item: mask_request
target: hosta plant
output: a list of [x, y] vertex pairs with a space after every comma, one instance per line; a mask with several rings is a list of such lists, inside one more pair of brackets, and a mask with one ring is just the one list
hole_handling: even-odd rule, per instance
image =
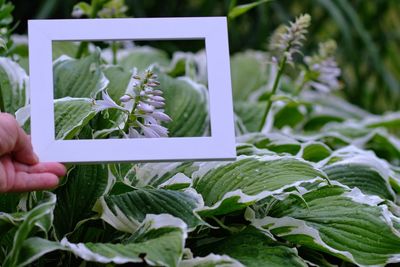
[[[356, 107], [339, 97], [334, 89], [340, 71], [333, 58], [332, 42], [324, 43], [315, 55], [306, 57], [302, 63], [300, 51], [310, 19], [307, 14], [279, 32], [278, 52], [247, 51], [231, 55], [231, 65], [237, 139], [237, 157], [235, 161], [212, 162], [124, 163], [81, 165], [68, 165], [69, 170], [58, 188], [52, 191], [0, 195], [0, 266], [113, 266], [124, 264], [136, 266], [383, 266], [400, 262], [400, 208], [399, 204], [400, 180], [400, 112], [378, 116]], [[98, 49], [79, 50], [81, 46], [73, 43], [57, 43], [53, 45], [54, 62], [56, 138], [65, 139], [166, 136], [180, 137], [209, 135], [209, 118], [207, 103], [207, 81], [199, 70], [205, 63], [204, 53], [177, 53], [170, 58], [164, 51], [149, 47], [118, 48], [113, 58], [102, 57]], [[0, 59], [0, 86], [4, 111], [14, 113], [25, 130], [29, 131], [28, 75], [26, 70], [10, 58], [4, 57]], [[162, 87], [162, 99], [153, 97], [161, 94], [140, 93], [144, 77], [131, 73], [134, 68], [152, 80], [151, 85]], [[303, 27], [290, 47], [282, 45], [299, 26]], [[132, 108], [146, 95], [153, 98], [139, 108]], [[162, 102], [162, 112], [149, 101]], [[154, 123], [153, 118], [161, 128], [146, 126]], [[132, 87], [132, 75], [137, 81]]]

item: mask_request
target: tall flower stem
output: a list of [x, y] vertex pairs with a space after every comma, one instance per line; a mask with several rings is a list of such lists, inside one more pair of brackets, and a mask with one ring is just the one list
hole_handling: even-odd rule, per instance
[[263, 115], [259, 129], [260, 132], [262, 130], [264, 126], [268, 115], [271, 109], [273, 101], [273, 96], [275, 95], [278, 88], [280, 79], [284, 71], [285, 66], [286, 64], [287, 58], [285, 55], [280, 63], [278, 71], [276, 75], [271, 93], [267, 101], [267, 105]]

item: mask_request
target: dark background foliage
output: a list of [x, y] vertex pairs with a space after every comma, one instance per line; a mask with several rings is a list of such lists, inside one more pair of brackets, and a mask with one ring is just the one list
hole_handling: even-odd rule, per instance
[[[375, 0], [371, 1], [359, 0], [280, 0], [264, 4], [237, 18], [229, 23], [231, 53], [248, 49], [258, 49], [265, 50], [269, 35], [280, 23], [285, 23], [302, 13], [309, 13], [313, 19], [310, 36], [305, 51], [310, 51], [316, 48], [319, 42], [333, 37], [339, 45], [338, 60], [343, 72], [342, 79], [345, 84], [345, 89], [342, 93], [352, 102], [373, 112], [380, 113], [390, 110], [399, 110], [400, 103], [400, 0]], [[228, 14], [231, 3], [237, 1], [223, 0], [219, 1], [211, 0], [125, 0], [129, 7], [128, 15], [135, 17], [208, 16], [224, 16]], [[26, 33], [26, 20], [44, 18], [70, 18], [72, 7], [78, 0], [65, 0], [61, 1], [51, 0], [11, 0], [16, 7], [14, 13], [15, 20], [20, 21], [17, 32]], [[236, 4], [244, 4], [252, 1], [240, 1]]]

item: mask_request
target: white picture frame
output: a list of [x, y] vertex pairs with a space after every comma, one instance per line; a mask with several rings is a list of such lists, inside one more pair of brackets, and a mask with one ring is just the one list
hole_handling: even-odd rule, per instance
[[[226, 17], [194, 17], [187, 18], [84, 19], [58, 20], [32, 20], [28, 21], [29, 49], [31, 124], [31, 131], [32, 143], [35, 151], [42, 162], [53, 161], [66, 163], [105, 162], [138, 162], [161, 161], [206, 160], [232, 160], [236, 157], [232, 98], [227, 27]], [[56, 140], [54, 122], [52, 41], [131, 40], [179, 40], [204, 39], [206, 48], [211, 136], [205, 137], [185, 137], [122, 139], [66, 140]]]

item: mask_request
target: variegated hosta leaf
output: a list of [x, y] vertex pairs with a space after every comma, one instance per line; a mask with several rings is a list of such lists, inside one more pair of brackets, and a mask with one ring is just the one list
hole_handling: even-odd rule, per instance
[[252, 93], [267, 83], [267, 73], [268, 75], [267, 66], [267, 58], [265, 54], [258, 52], [249, 51], [242, 53], [237, 53], [231, 57], [231, 71], [232, 83], [233, 97], [235, 101], [247, 101]]
[[56, 139], [71, 139], [76, 134], [96, 115], [96, 111], [93, 109], [93, 105], [91, 99], [87, 98], [75, 98], [65, 97], [65, 98], [54, 100], [55, 130], [55, 135]]
[[72, 58], [75, 57], [78, 51], [79, 45], [76, 43], [69, 41], [53, 41], [52, 44], [52, 57], [54, 61], [63, 55], [64, 55], [68, 56]]
[[289, 126], [293, 128], [304, 120], [305, 116], [304, 112], [302, 109], [302, 105], [301, 107], [298, 103], [290, 102], [289, 103], [285, 103], [285, 105], [278, 110], [274, 115], [274, 126], [279, 129], [283, 128], [285, 126]]
[[79, 97], [94, 98], [96, 94], [105, 88], [109, 82], [108, 80], [100, 69], [100, 51], [96, 50], [94, 53], [85, 58], [79, 59], [73, 59], [66, 56], [62, 56], [56, 60], [53, 64], [54, 95], [55, 99], [66, 97]]
[[98, 212], [102, 219], [118, 230], [131, 233], [135, 232], [140, 224], [148, 214], [161, 214], [165, 213], [170, 214], [183, 220], [190, 228], [193, 228], [204, 223], [193, 211], [202, 206], [202, 200], [200, 196], [195, 193], [192, 189], [184, 192], [160, 189], [148, 189], [144, 188], [117, 195], [102, 196], [96, 204], [94, 210]]
[[73, 231], [79, 221], [86, 219], [93, 215], [92, 209], [97, 199], [109, 191], [112, 185], [113, 181], [109, 179], [108, 170], [105, 165], [96, 164], [96, 165], [76, 165], [73, 170], [68, 173], [67, 182], [62, 186], [56, 189], [57, 200], [57, 204], [54, 212], [55, 216], [54, 222], [54, 226], [57, 236], [61, 239], [66, 234]]
[[389, 113], [382, 116], [370, 116], [366, 118], [362, 121], [362, 124], [368, 128], [374, 128], [383, 127], [389, 129], [394, 130], [398, 132], [400, 129], [400, 112], [395, 112], [393, 113]]
[[330, 95], [321, 94], [311, 91], [304, 91], [300, 98], [310, 103], [313, 107], [313, 108], [309, 117], [305, 123], [304, 128], [306, 130], [318, 130], [326, 124], [330, 122], [340, 122], [351, 119], [355, 119], [358, 120], [366, 117], [371, 115], [371, 114], [351, 104], [340, 98]]
[[270, 133], [266, 134], [258, 133], [251, 133], [253, 134], [248, 134], [238, 137], [236, 141], [241, 142], [250, 143], [254, 145], [258, 148], [269, 149], [267, 150], [273, 151], [277, 153], [288, 153], [294, 155], [298, 153], [301, 148], [300, 142], [290, 136], [278, 133]]
[[180, 262], [179, 267], [245, 267], [240, 262], [228, 256], [224, 255], [216, 255], [211, 253], [205, 257], [198, 257], [191, 259], [184, 260]]
[[363, 146], [365, 149], [372, 150], [381, 158], [383, 158], [387, 160], [393, 164], [400, 165], [400, 140], [394, 136], [382, 131], [376, 131], [372, 135], [368, 136], [371, 138], [364, 140]]
[[41, 256], [52, 251], [61, 250], [72, 252], [76, 256], [84, 260], [89, 262], [122, 264], [127, 263], [145, 263], [152, 266], [160, 266], [177, 267], [182, 255], [186, 237], [186, 226], [182, 221], [167, 214], [160, 215], [148, 215], [143, 223], [136, 233], [125, 244], [99, 243], [70, 243], [65, 237], [60, 243], [38, 238], [32, 238], [25, 241], [23, 245], [15, 266], [21, 267], [33, 262]]
[[251, 267], [265, 266], [272, 267], [283, 267], [287, 266], [300, 267], [306, 267], [307, 265], [297, 254], [297, 250], [280, 244], [278, 242], [274, 241], [258, 230], [253, 227], [248, 227], [239, 233], [220, 239], [215, 242], [209, 243], [198, 248], [201, 254], [203, 254], [211, 252], [219, 254], [225, 254], [241, 262], [244, 266]]
[[208, 91], [203, 85], [197, 83], [186, 77], [182, 78], [172, 78], [166, 75], [159, 75], [159, 82], [164, 93], [163, 95], [166, 104], [164, 112], [172, 118], [171, 122], [164, 124], [169, 130], [169, 137], [194, 137], [207, 135], [209, 130]]
[[240, 119], [242, 124], [244, 125], [247, 132], [254, 132], [258, 131], [261, 123], [262, 117], [266, 107], [265, 103], [254, 103], [246, 101], [236, 101], [234, 105], [234, 109], [235, 113]]
[[[167, 163], [152, 163], [138, 164], [135, 168], [135, 172], [136, 176], [133, 185], [137, 187], [153, 186], [154, 187], [163, 187], [164, 183], [171, 184], [171, 179], [177, 175], [181, 174], [181, 176], [185, 175], [190, 177], [191, 175], [197, 168], [192, 162], [171, 162]], [[190, 184], [192, 182], [186, 181]]]
[[323, 251], [362, 266], [383, 266], [387, 263], [394, 262], [400, 262], [400, 232], [393, 227], [393, 222], [400, 220], [392, 215], [384, 205], [376, 206], [383, 200], [378, 197], [364, 195], [358, 189], [348, 190], [340, 186], [326, 186], [304, 194], [303, 197], [307, 204], [297, 198], [289, 197], [285, 200], [279, 201], [271, 208], [266, 217], [258, 219], [252, 219], [252, 224], [257, 227], [271, 231], [271, 233], [297, 245], [301, 245], [313, 249]]
[[322, 160], [326, 158], [331, 155], [332, 151], [328, 146], [321, 142], [309, 142], [302, 144], [301, 150], [298, 155], [302, 157], [304, 159], [308, 161], [317, 162]]
[[[187, 52], [183, 52], [179, 51], [175, 52], [169, 66], [162, 68], [162, 71], [173, 77], [187, 76], [197, 82], [207, 85], [208, 83], [206, 54], [204, 50], [200, 50], [199, 52], [195, 53]], [[204, 46], [204, 41], [200, 40], [203, 46]]]
[[56, 196], [50, 192], [46, 192], [46, 197], [43, 202], [38, 205], [34, 208], [23, 215], [21, 223], [18, 227], [16, 233], [15, 231], [13, 246], [11, 250], [8, 254], [2, 266], [5, 267], [12, 267], [17, 266], [18, 259], [20, 256], [20, 251], [24, 241], [28, 238], [34, 227], [36, 227], [45, 233], [49, 231], [52, 224], [53, 218], [53, 212], [55, 207], [56, 201]]
[[170, 61], [168, 57], [167, 53], [161, 50], [150, 47], [145, 46], [143, 47], [135, 47], [131, 49], [127, 49], [120, 54], [119, 57], [120, 58], [119, 63], [122, 67], [124, 67], [126, 71], [130, 71], [134, 68], [137, 68], [139, 72], [146, 70], [150, 66], [154, 65], [163, 66], [168, 66]]
[[376, 157], [373, 152], [362, 150], [351, 146], [335, 151], [327, 161], [326, 165], [322, 168], [331, 180], [335, 180], [352, 188], [357, 187], [365, 194], [370, 194], [379, 196], [384, 199], [395, 200], [395, 194], [390, 184], [390, 180], [397, 181], [393, 178], [397, 175], [391, 170], [390, 164]]
[[29, 79], [24, 69], [23, 69], [15, 62], [10, 59], [6, 58], [0, 57], [0, 91], [2, 98], [0, 100], [4, 106], [4, 110], [0, 110], [2, 112], [6, 112], [14, 114], [20, 107], [26, 106], [29, 102]]
[[308, 163], [291, 157], [267, 156], [262, 157], [254, 156], [239, 156], [236, 162], [229, 162], [217, 163], [213, 162], [201, 164], [199, 170], [193, 173], [193, 187], [203, 196], [206, 207], [197, 212], [203, 216], [221, 215], [245, 208], [259, 200], [271, 195], [275, 195], [283, 193], [286, 189], [300, 184], [306, 182], [311, 182], [322, 179], [319, 177], [325, 177], [324, 173], [315, 168]]

